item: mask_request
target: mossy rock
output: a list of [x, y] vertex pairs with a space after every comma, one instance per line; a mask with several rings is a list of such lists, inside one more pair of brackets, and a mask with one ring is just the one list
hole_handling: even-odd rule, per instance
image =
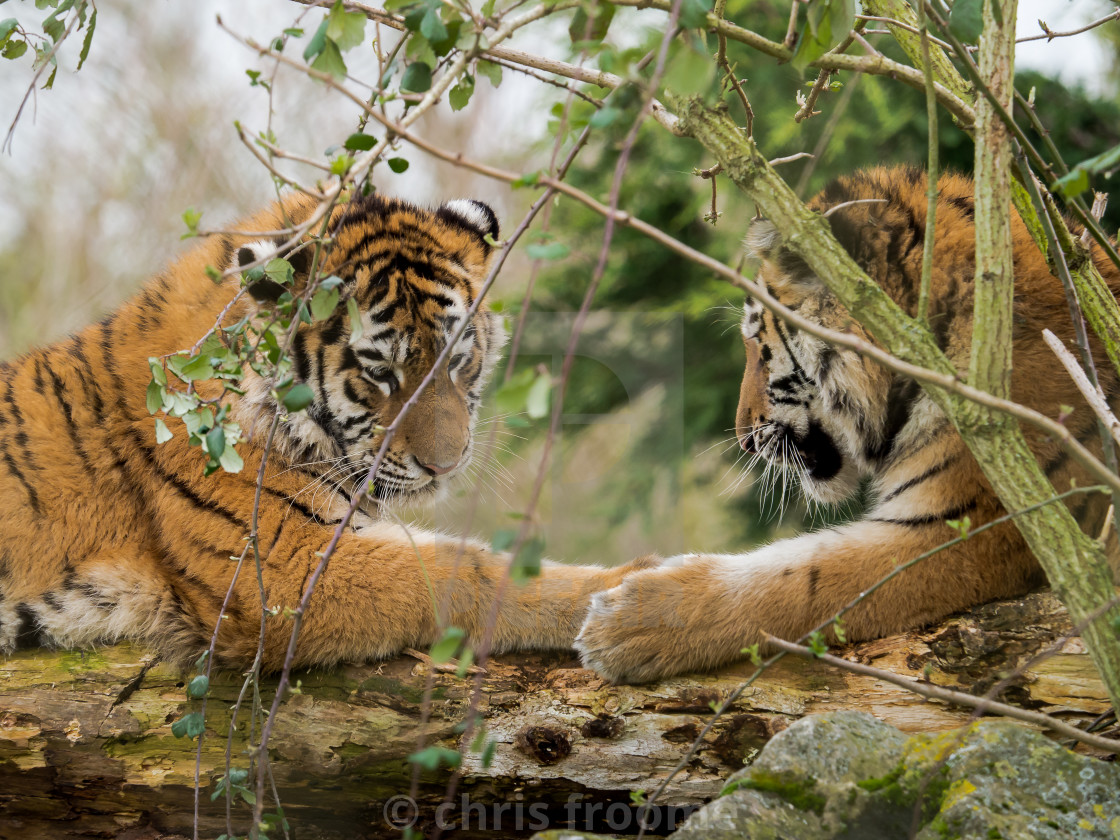
[[772, 739], [755, 763], [731, 777], [722, 797], [694, 814], [672, 837], [682, 840], [773, 840], [795, 837], [799, 840], [909, 836], [916, 814], [919, 840], [958, 838], [962, 840], [1045, 840], [1070, 837], [1115, 840], [1120, 836], [1120, 767], [1071, 753], [1038, 733], [1004, 720], [983, 720], [964, 729], [931, 735], [906, 735], [862, 712], [838, 712], [803, 718]]

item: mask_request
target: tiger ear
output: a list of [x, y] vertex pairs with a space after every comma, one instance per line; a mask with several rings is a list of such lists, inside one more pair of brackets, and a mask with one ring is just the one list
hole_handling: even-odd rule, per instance
[[[436, 215], [444, 221], [471, 232], [484, 242], [488, 236], [493, 241], [498, 240], [500, 231], [498, 217], [490, 206], [480, 201], [472, 199], [457, 199], [446, 202], [437, 209]], [[486, 241], [487, 247], [493, 247]]]
[[770, 259], [772, 255], [781, 245], [781, 237], [777, 227], [767, 219], [760, 218], [752, 221], [747, 234], [745, 243], [751, 256], [763, 260]]
[[[259, 303], [275, 303], [286, 291], [303, 286], [306, 282], [310, 266], [311, 253], [308, 247], [298, 247], [284, 250], [285, 239], [277, 241], [265, 239], [243, 243], [236, 252], [236, 267], [242, 271], [247, 290]], [[263, 273], [263, 267], [276, 257], [282, 257], [292, 266], [293, 274], [292, 284], [286, 285], [275, 281]]]
[[746, 244], [751, 256], [760, 259], [776, 268], [776, 276], [771, 275], [773, 282], [785, 285], [823, 287], [821, 281], [802, 258], [784, 246], [783, 239], [779, 230], [770, 220], [758, 219], [751, 223], [746, 239]]

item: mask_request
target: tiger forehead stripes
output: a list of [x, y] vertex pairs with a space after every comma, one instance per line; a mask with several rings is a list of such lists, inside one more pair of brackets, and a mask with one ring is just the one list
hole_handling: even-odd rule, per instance
[[[301, 666], [372, 658], [433, 643], [449, 624], [478, 639], [494, 614], [493, 650], [570, 647], [593, 592], [615, 585], [646, 560], [615, 569], [545, 563], [539, 579], [509, 591], [496, 611], [493, 604], [510, 559], [479, 544], [406, 527], [384, 513], [385, 505], [402, 498], [440, 499], [440, 490], [469, 464], [480, 395], [505, 340], [496, 317], [479, 300], [499, 227], [491, 209], [477, 201], [451, 201], [432, 211], [374, 195], [333, 209], [323, 246], [302, 242], [282, 253], [294, 270], [290, 286], [236, 270], [272, 257], [283, 240], [228, 236], [206, 239], [100, 322], [65, 340], [0, 366], [0, 650], [27, 644], [82, 646], [131, 637], [149, 643], [166, 659], [188, 662], [205, 650], [222, 614], [215, 652], [220, 663], [243, 667], [255, 659], [265, 604], [263, 667], [274, 670], [282, 664], [291, 629], [283, 608], [294, 608], [356, 490], [367, 491], [360, 513], [339, 540], [305, 615], [294, 663]], [[297, 325], [291, 351], [294, 378], [310, 387], [314, 399], [306, 411], [286, 413], [262, 374], [245, 369], [241, 393], [225, 393], [211, 380], [196, 383], [202, 396], [225, 399], [247, 438], [238, 446], [245, 468], [207, 476], [179, 421], [168, 421], [173, 437], [157, 446], [146, 401], [150, 359], [192, 348], [224, 312], [229, 323], [269, 315], [280, 296], [305, 292], [314, 262], [317, 276], [335, 282], [340, 301], [328, 317]], [[249, 231], [279, 230], [306, 222], [317, 206], [309, 197], [293, 196], [234, 227]], [[255, 522], [264, 590], [260, 594], [254, 572], [234, 578], [235, 563]], [[399, 428], [370, 487], [361, 487], [384, 440], [384, 429], [400, 416]], [[257, 491], [265, 443], [276, 418], [276, 438]], [[210, 265], [236, 269], [218, 285], [207, 277]], [[245, 295], [239, 272], [251, 278]], [[350, 320], [355, 309], [361, 336]]]
[[[445, 369], [439, 371], [409, 412], [374, 481], [376, 498], [435, 493], [446, 484], [442, 476], [464, 469], [471, 460], [471, 434], [484, 383], [496, 361], [505, 334], [488, 313], [466, 322], [489, 248], [480, 238], [499, 233], [493, 212], [481, 203], [462, 200], [448, 203], [431, 218], [419, 217], [413, 207], [384, 199], [367, 199], [343, 212], [332, 234], [332, 247], [320, 273], [343, 279], [343, 296], [357, 302], [362, 336], [351, 341], [347, 308], [339, 305], [320, 331], [298, 331], [292, 353], [297, 374], [319, 397], [309, 410], [285, 426], [281, 445], [299, 463], [343, 461], [353, 467], [339, 482], [349, 492], [353, 481], [364, 477], [383, 441], [375, 430], [387, 426], [430, 371], [448, 343], [454, 340]], [[242, 264], [258, 261], [276, 248], [268, 241], [243, 246], [238, 255]], [[269, 400], [267, 383], [256, 381], [247, 404], [256, 408]], [[464, 234], [464, 226], [475, 226], [474, 235]], [[306, 268], [306, 250], [299, 264]]]
[[[975, 528], [1006, 513], [951, 422], [919, 386], [844, 348], [835, 348], [785, 323], [749, 299], [741, 323], [746, 359], [736, 419], [736, 436], [753, 463], [766, 460], [795, 475], [808, 498], [829, 504], [849, 499], [868, 478], [875, 501], [864, 517], [845, 525], [786, 539], [740, 555], [684, 555], [630, 577], [616, 589], [596, 595], [577, 643], [585, 664], [618, 681], [637, 681], [730, 661], [767, 633], [794, 640], [825, 621], [903, 563], [940, 546], [955, 534], [945, 523], [967, 517]], [[1044, 582], [1043, 574], [1013, 523], [1002, 523], [901, 572], [843, 618], [848, 641], [870, 639], [929, 622], [983, 601], [1020, 594]], [[808, 204], [825, 215], [835, 237], [872, 280], [912, 317], [917, 314], [927, 201], [925, 172], [911, 168], [878, 168], [839, 178]], [[1014, 299], [1012, 398], [1050, 417], [1062, 416], [1067, 429], [1092, 451], [1101, 452], [1095, 418], [1069, 378], [1053, 375], [1053, 356], [1040, 337], [1046, 327], [1072, 346], [1073, 332], [1064, 293], [1019, 217], [1013, 215]], [[968, 370], [971, 340], [975, 249], [973, 183], [962, 175], [940, 177], [929, 322], [936, 340], [958, 370]], [[751, 226], [747, 243], [761, 262], [757, 278], [783, 305], [822, 325], [875, 342], [798, 256], [783, 246], [780, 230], [764, 219]], [[1023, 429], [1029, 445], [1058, 491], [1087, 480], [1056, 442], [1031, 429]], [[1073, 513], [1094, 534], [1107, 507], [1096, 493], [1072, 498]], [[1114, 408], [1120, 404], [1120, 381], [1096, 339], [1092, 342], [1102, 386]], [[1095, 248], [1093, 258], [1114, 295], [1120, 294], [1120, 272]]]

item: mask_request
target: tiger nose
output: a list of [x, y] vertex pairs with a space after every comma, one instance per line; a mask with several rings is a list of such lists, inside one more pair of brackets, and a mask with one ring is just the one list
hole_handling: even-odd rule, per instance
[[434, 475], [443, 475], [448, 473], [455, 469], [460, 464], [461, 458], [445, 464], [436, 463], [430, 464], [419, 461], [418, 462], [423, 469]]
[[749, 430], [739, 435], [738, 440], [740, 446], [743, 451], [747, 453], [753, 453], [756, 451], [753, 430]]

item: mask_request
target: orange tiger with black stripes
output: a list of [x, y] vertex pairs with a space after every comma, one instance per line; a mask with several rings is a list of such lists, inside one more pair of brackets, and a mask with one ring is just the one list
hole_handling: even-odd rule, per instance
[[[735, 428], [741, 448], [798, 473], [805, 496], [827, 504], [852, 498], [864, 477], [870, 480], [876, 501], [861, 520], [779, 541], [742, 555], [684, 555], [630, 576], [617, 588], [596, 595], [577, 642], [584, 664], [617, 682], [637, 682], [728, 662], [767, 633], [794, 640], [824, 621], [898, 566], [956, 536], [945, 520], [968, 518], [975, 527], [1005, 514], [1002, 506], [949, 420], [919, 386], [848, 350], [832, 347], [782, 322], [750, 299], [741, 319], [746, 358]], [[843, 617], [849, 641], [866, 640], [931, 622], [983, 601], [1021, 594], [1044, 583], [1044, 575], [1013, 523], [1004, 523], [943, 551], [901, 573]], [[871, 278], [913, 317], [917, 308], [927, 203], [925, 172], [910, 168], [877, 168], [837, 179], [808, 205], [824, 214], [837, 240]], [[1073, 329], [1063, 290], [1017, 215], [1012, 214], [1015, 279], [1012, 398], [1064, 423], [1083, 444], [1101, 452], [1095, 417], [1040, 338], [1047, 327], [1073, 347]], [[959, 371], [969, 368], [975, 258], [973, 183], [965, 176], [940, 177], [930, 319], [937, 341]], [[765, 219], [752, 224], [747, 243], [762, 263], [758, 277], [774, 297], [806, 318], [872, 341], [800, 258], [783, 247], [781, 232]], [[1029, 445], [1058, 491], [1089, 483], [1055, 441], [1024, 427]], [[1074, 515], [1096, 535], [1106, 512], [1100, 494], [1071, 496]], [[1102, 388], [1114, 403], [1120, 403], [1120, 380], [1094, 337], [1093, 350]], [[1120, 271], [1095, 248], [1093, 258], [1113, 293], [1120, 296]]]
[[[243, 396], [228, 394], [233, 416], [246, 432], [241, 472], [203, 475], [203, 461], [180, 431], [158, 446], [144, 396], [150, 377], [148, 360], [191, 348], [225, 311], [227, 325], [266, 309], [282, 290], [266, 278], [241, 295], [238, 271], [217, 285], [207, 275], [207, 266], [240, 268], [267, 257], [278, 242], [225, 235], [208, 239], [154, 279], [120, 309], [70, 338], [0, 366], [0, 649], [9, 652], [22, 643], [79, 647], [131, 637], [150, 643], [166, 660], [188, 661], [207, 648], [252, 522], [256, 482], [267, 432], [281, 407], [264, 379], [246, 370]], [[321, 273], [342, 278], [342, 295], [356, 301], [363, 329], [353, 342], [346, 305], [324, 320], [298, 327], [292, 350], [295, 373], [316, 395], [308, 410], [285, 417], [264, 473], [258, 528], [266, 617], [263, 661], [266, 670], [282, 665], [292, 626], [283, 609], [294, 607], [382, 442], [382, 434], [465, 319], [487, 274], [499, 225], [491, 209], [478, 201], [451, 201], [432, 211], [374, 195], [334, 208], [328, 229], [333, 246]], [[447, 482], [469, 464], [481, 391], [505, 340], [497, 317], [482, 307], [402, 423], [354, 525], [341, 538], [304, 617], [294, 664], [306, 665], [375, 658], [436, 641], [440, 620], [481, 638], [509, 560], [477, 544], [403, 527], [382, 514], [382, 497], [438, 499]], [[548, 564], [529, 586], [508, 586], [493, 629], [493, 649], [570, 648], [593, 592], [617, 585], [638, 563], [616, 569]], [[245, 666], [256, 656], [263, 604], [254, 568], [237, 579], [226, 604], [215, 656], [224, 664]], [[242, 223], [240, 231], [277, 231], [310, 218], [316, 202], [296, 195]], [[307, 282], [309, 247], [291, 253], [297, 294]]]

